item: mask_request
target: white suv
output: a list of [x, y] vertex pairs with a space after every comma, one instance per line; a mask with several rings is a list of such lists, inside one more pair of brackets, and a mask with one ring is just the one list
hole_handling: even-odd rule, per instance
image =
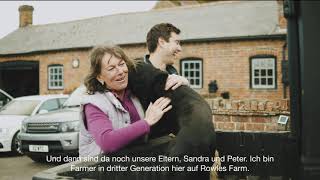
[[52, 111], [59, 109], [63, 106], [62, 105], [68, 97], [68, 95], [36, 95], [34, 96], [25, 96], [14, 99], [0, 109], [0, 152], [5, 152], [12, 151], [16, 153], [21, 153], [20, 150], [19, 138], [18, 134], [21, 127], [21, 122], [26, 118], [33, 115], [46, 113]]
[[29, 157], [33, 160], [38, 162], [42, 162], [46, 160], [47, 155], [57, 156], [66, 155], [78, 155], [79, 123], [79, 117], [80, 103], [82, 96], [85, 92], [85, 87], [80, 85], [70, 96], [64, 104], [62, 109], [44, 114], [33, 116], [28, 118], [24, 120], [22, 124], [20, 136], [22, 151]]

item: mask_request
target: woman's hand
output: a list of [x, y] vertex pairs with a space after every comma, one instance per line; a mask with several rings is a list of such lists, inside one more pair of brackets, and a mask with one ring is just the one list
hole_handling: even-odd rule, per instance
[[172, 107], [172, 105], [169, 105], [171, 101], [169, 98], [160, 97], [160, 98], [156, 100], [153, 104], [151, 102], [149, 105], [145, 113], [145, 119], [147, 123], [151, 126], [158, 122], [161, 118], [165, 112], [169, 111]]

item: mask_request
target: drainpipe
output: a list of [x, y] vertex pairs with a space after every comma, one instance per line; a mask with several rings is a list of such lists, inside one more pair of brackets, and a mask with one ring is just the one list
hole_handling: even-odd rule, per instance
[[[285, 59], [286, 55], [285, 50], [287, 46], [287, 42], [286, 41], [282, 48], [282, 63], [283, 65], [286, 64], [287, 67], [282, 68], [282, 75], [283, 77], [284, 73], [288, 73], [288, 63], [284, 63], [286, 61], [286, 57]], [[285, 99], [287, 98], [287, 94], [286, 92], [288, 84], [288, 79], [284, 81], [282, 81], [283, 85], [283, 98]], [[287, 72], [283, 72], [283, 70], [287, 70]], [[286, 75], [287, 77], [285, 78], [288, 78], [288, 74]]]

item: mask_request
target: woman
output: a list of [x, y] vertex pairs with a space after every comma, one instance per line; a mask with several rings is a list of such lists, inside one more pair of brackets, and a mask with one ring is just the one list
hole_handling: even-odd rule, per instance
[[117, 151], [136, 139], [148, 134], [151, 126], [158, 122], [164, 114], [172, 108], [170, 104], [170, 99], [161, 97], [152, 104], [151, 102], [144, 115], [143, 109], [138, 99], [127, 89], [128, 79], [128, 68], [134, 68], [134, 65], [119, 47], [97, 47], [92, 50], [90, 57], [91, 65], [89, 75], [85, 78], [85, 83], [88, 93], [83, 99], [82, 106], [79, 147], [79, 156], [95, 156], [104, 153], [109, 153]]

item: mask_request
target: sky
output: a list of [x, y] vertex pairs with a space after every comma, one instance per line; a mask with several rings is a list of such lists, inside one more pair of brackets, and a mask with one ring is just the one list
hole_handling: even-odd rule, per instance
[[19, 6], [24, 5], [32, 5], [34, 9], [33, 14], [33, 24], [35, 25], [69, 21], [88, 18], [128, 12], [148, 11], [155, 5], [156, 1], [0, 1], [0, 39], [18, 28], [19, 24], [19, 14], [18, 10]]

